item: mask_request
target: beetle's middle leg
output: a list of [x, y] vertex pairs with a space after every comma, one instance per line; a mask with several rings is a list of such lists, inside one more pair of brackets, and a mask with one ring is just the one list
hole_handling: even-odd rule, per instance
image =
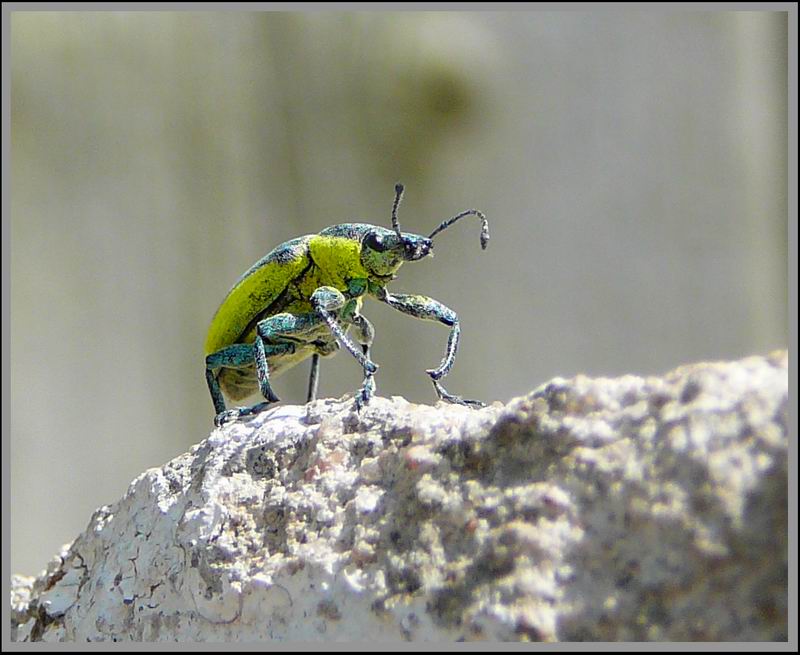
[[[352, 318], [353, 325], [356, 329], [356, 340], [361, 346], [364, 356], [370, 360], [370, 350], [375, 334], [374, 328], [370, 322], [362, 315], [355, 313]], [[320, 357], [319, 353], [314, 353], [311, 364], [307, 397], [307, 403], [316, 400], [317, 396], [319, 377], [319, 365]], [[367, 373], [365, 376], [365, 383], [362, 389], [363, 393], [359, 395], [360, 405], [366, 404], [373, 395], [375, 390], [374, 373]]]
[[310, 373], [307, 396], [307, 402], [309, 403], [316, 400], [318, 388], [319, 376], [319, 366], [320, 354], [315, 352], [312, 357]]
[[[356, 406], [360, 409], [364, 404], [368, 403], [374, 392], [374, 375], [378, 367], [370, 358], [369, 353], [374, 334], [374, 329], [368, 320], [353, 310], [352, 317], [347, 306], [348, 299], [339, 291], [333, 287], [323, 286], [316, 289], [311, 296], [311, 302], [318, 314], [325, 322], [339, 343], [346, 348], [361, 365], [364, 371], [364, 380], [361, 388], [356, 398]], [[348, 316], [344, 317], [358, 329], [357, 339], [362, 346], [360, 350], [346, 334], [336, 319], [336, 314], [343, 309]]]
[[[370, 350], [374, 339], [375, 331], [373, 326], [369, 320], [359, 313], [355, 313], [353, 317], [353, 324], [356, 329], [356, 339], [361, 345], [363, 353], [367, 360], [371, 360]], [[374, 372], [369, 372], [365, 369], [365, 375], [360, 392], [356, 399], [357, 408], [360, 409], [369, 402], [375, 392]]]
[[437, 369], [430, 369], [425, 372], [430, 376], [438, 397], [446, 402], [476, 407], [484, 407], [485, 403], [475, 400], [468, 400], [452, 394], [446, 391], [439, 381], [449, 372], [453, 365], [459, 343], [460, 327], [458, 318], [455, 312], [437, 300], [422, 295], [402, 294], [392, 294], [382, 289], [377, 295], [378, 299], [402, 312], [424, 320], [434, 320], [450, 327], [450, 331], [445, 356]]

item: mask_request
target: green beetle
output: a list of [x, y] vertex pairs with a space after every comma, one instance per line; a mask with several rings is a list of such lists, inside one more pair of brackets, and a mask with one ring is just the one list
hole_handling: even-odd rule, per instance
[[[485, 249], [489, 241], [488, 220], [479, 210], [466, 210], [443, 222], [428, 237], [401, 232], [397, 214], [404, 187], [397, 183], [392, 211], [392, 230], [368, 224], [348, 223], [328, 227], [317, 234], [295, 238], [278, 246], [244, 273], [228, 293], [211, 322], [205, 343], [206, 378], [216, 413], [215, 424], [219, 426], [230, 420], [259, 412], [279, 399], [271, 389], [270, 379], [312, 356], [308, 395], [309, 402], [317, 397], [319, 357], [331, 355], [343, 345], [363, 367], [364, 379], [356, 398], [356, 407], [360, 409], [369, 402], [375, 391], [374, 375], [378, 367], [369, 357], [375, 329], [360, 312], [364, 295], [371, 295], [400, 311], [421, 319], [438, 321], [450, 327], [446, 353], [438, 368], [427, 370], [439, 398], [447, 402], [483, 407], [481, 402], [450, 395], [439, 382], [452, 368], [458, 345], [460, 330], [457, 314], [443, 304], [426, 296], [389, 293], [385, 288], [402, 264], [432, 255], [433, 237], [463, 217], [473, 215], [481, 219], [481, 246]], [[248, 407], [226, 408], [224, 394], [235, 402], [245, 398], [259, 390], [267, 401]], [[352, 326], [355, 330], [356, 346], [346, 333]]]

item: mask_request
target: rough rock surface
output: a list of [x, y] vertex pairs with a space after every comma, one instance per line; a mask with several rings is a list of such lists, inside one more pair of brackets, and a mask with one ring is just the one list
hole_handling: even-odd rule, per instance
[[787, 640], [787, 516], [788, 376], [786, 352], [732, 362], [689, 365], [660, 378], [554, 379], [528, 395], [478, 411], [456, 406], [424, 406], [378, 397], [359, 417], [350, 399], [318, 401], [307, 406], [283, 406], [217, 430], [188, 453], [137, 477], [122, 500], [96, 510], [85, 532], [59, 554], [38, 578], [12, 578], [12, 638], [17, 641], [180, 640], [576, 640]]

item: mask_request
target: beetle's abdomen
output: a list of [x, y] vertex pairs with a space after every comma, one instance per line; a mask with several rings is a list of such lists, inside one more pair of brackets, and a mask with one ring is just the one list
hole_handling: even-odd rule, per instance
[[254, 365], [243, 369], [233, 369], [225, 368], [221, 369], [217, 378], [221, 389], [232, 401], [237, 402], [252, 395], [257, 392], [259, 388]]
[[254, 320], [262, 316], [274, 314], [286, 310], [273, 308], [275, 304], [281, 302], [282, 296], [292, 282], [296, 281], [312, 265], [308, 253], [308, 241], [311, 237], [301, 237], [287, 242], [272, 251], [249, 269], [236, 283], [226, 296], [211, 322], [205, 344], [205, 354], [209, 355], [228, 345], [241, 342], [242, 336], [249, 331]]

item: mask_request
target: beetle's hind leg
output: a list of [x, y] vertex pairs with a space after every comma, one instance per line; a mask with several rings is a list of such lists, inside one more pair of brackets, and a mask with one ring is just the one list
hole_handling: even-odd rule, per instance
[[227, 409], [218, 379], [219, 371], [223, 368], [244, 368], [253, 363], [252, 344], [234, 344], [223, 348], [211, 354], [206, 357], [206, 379], [215, 410], [218, 415]]
[[[218, 378], [220, 370], [224, 368], [235, 369], [246, 368], [253, 365], [255, 344], [233, 344], [217, 351], [206, 357], [206, 378], [216, 413], [214, 424], [218, 427], [227, 422], [242, 416], [257, 413], [278, 400], [267, 384], [268, 394], [264, 394], [267, 401], [248, 407], [239, 407], [227, 409]], [[273, 355], [291, 351], [294, 347], [290, 344], [277, 344], [269, 346], [269, 354]], [[259, 378], [260, 386], [264, 389]]]
[[[281, 313], [260, 321], [256, 328], [256, 337], [253, 344], [235, 344], [222, 349], [207, 358], [207, 380], [217, 414], [214, 423], [218, 426], [230, 420], [260, 412], [271, 404], [280, 400], [270, 386], [268, 358], [279, 355], [292, 354], [297, 349], [293, 338], [303, 335], [320, 324], [320, 318], [314, 314], [299, 314]], [[225, 410], [224, 399], [220, 389], [216, 370], [223, 367], [232, 368], [240, 368], [254, 364], [259, 388], [266, 401], [249, 407], [239, 407]]]

